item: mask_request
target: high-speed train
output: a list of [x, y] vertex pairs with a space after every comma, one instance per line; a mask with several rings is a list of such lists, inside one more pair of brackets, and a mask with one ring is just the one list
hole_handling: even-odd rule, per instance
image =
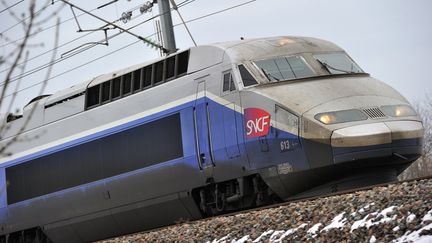
[[0, 158], [0, 242], [86, 242], [154, 228], [185, 220], [190, 220], [294, 198], [324, 194], [355, 187], [394, 180], [396, 176], [420, 156], [423, 136], [422, 122], [407, 100], [391, 87], [365, 73], [343, 49], [327, 41], [314, 38], [283, 36], [227, 42], [195, 47], [161, 58], [97, 77], [54, 94], [34, 98], [24, 109], [22, 115], [7, 115], [0, 120], [8, 128], [0, 141], [3, 146], [19, 135]]

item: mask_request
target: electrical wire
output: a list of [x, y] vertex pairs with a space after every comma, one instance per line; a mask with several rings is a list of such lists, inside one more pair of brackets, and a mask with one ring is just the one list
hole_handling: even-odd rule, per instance
[[[82, 64], [73, 68], [67, 70], [54, 76], [49, 78], [48, 80], [50, 80], [63, 75], [84, 66], [92, 63], [105, 57], [131, 46], [140, 42], [142, 42], [139, 40], [134, 42], [133, 42], [115, 50], [104, 55]], [[191, 19], [184, 22], [188, 23], [203, 19], [223, 12], [239, 7], [249, 4], [256, 1], [257, 0], [252, 0], [236, 5], [217, 11]], [[36, 86], [46, 81], [44, 79], [44, 81], [33, 84], [17, 91], [17, 93], [21, 92]], [[179, 23], [172, 26], [175, 27], [182, 25], [184, 23]], [[151, 34], [145, 38], [149, 38], [157, 34], [155, 33]], [[9, 94], [5, 96], [5, 98], [10, 96], [14, 94]], [[157, 15], [153, 17], [155, 18], [159, 15]], [[55, 63], [51, 64], [54, 65]]]
[[[32, 85], [26, 87], [17, 91], [16, 93], [18, 93], [29, 89], [39, 85], [50, 80], [58, 77], [68, 73], [82, 67], [92, 63], [96, 61], [111, 55], [117, 52], [127, 48], [140, 42], [142, 41], [138, 40], [137, 40], [113, 51], [96, 58], [89, 61], [73, 68], [65, 71], [49, 78], [41, 82], [36, 83]], [[13, 93], [5, 96], [4, 98], [6, 98], [12, 95], [13, 95]]]
[[[22, 74], [13, 77], [9, 80], [9, 84], [10, 83], [14, 82], [22, 78], [33, 74], [43, 70], [51, 65], [53, 65], [70, 58], [81, 53], [90, 49], [98, 45], [98, 43], [91, 43], [90, 45], [73, 53], [69, 55], [58, 58], [52, 62], [50, 62], [46, 63], [27, 71]], [[131, 27], [127, 28], [127, 30], [130, 30], [137, 27], [166, 13], [162, 13], [147, 19]], [[119, 32], [117, 33], [112, 35], [106, 38], [107, 41], [119, 35], [125, 33], [123, 32]], [[188, 5], [186, 4], [191, 3], [196, 0], [192, 0], [187, 1], [183, 1], [182, 7]], [[50, 52], [59, 48], [60, 46], [51, 50], [39, 55], [40, 56]], [[83, 37], [79, 37], [74, 39], [68, 42], [72, 42], [78, 39], [83, 38], [84, 36]], [[1, 82], [0, 85], [3, 86], [5, 82]], [[88, 35], [95, 32], [89, 32], [89, 33], [85, 35]], [[62, 46], [66, 45], [68, 43], [63, 43]], [[5, 71], [3, 69], [0, 73]], [[33, 59], [35, 58], [30, 58]]]
[[178, 11], [178, 6], [176, 5], [175, 0], [171, 0], [172, 6], [173, 4], [173, 9], [177, 12], [180, 18], [188, 33], [194, 45], [197, 46], [196, 42], [192, 35], [192, 34], [189, 29], [182, 16], [179, 10]]
[[17, 5], [24, 1], [25, 0], [21, 0], [12, 5], [7, 7], [4, 9], [0, 11], [0, 14], [4, 12], [5, 11], [6, 11], [11, 8], [12, 8]]
[[[51, 25], [51, 26], [41, 29], [38, 31], [33, 33], [28, 37], [31, 37], [41, 33], [45, 31], [53, 28], [57, 26], [55, 25]], [[24, 39], [24, 37], [23, 37], [10, 41], [6, 43], [1, 46], [0, 47], [4, 47], [11, 44], [14, 44]], [[60, 22], [60, 25], [70, 21], [74, 19], [74, 17], [72, 17]], [[79, 17], [85, 14], [86, 13], [81, 13], [76, 16]], [[96, 8], [91, 10], [88, 12], [92, 12], [98, 9], [96, 9]]]
[[[39, 57], [49, 53], [76, 41], [85, 37], [91, 34], [96, 33], [94, 32], [90, 32], [75, 38], [52, 49], [39, 54], [28, 59], [27, 62], [31, 61]], [[196, 0], [187, 0], [182, 2], [182, 3], [178, 5], [179, 8], [185, 6], [190, 3], [194, 2]], [[17, 40], [13, 41], [0, 45], [1, 49], [8, 45], [19, 41], [23, 39], [22, 38]], [[43, 29], [37, 33], [36, 34], [52, 28], [56, 26], [54, 25]], [[144, 15], [139, 15], [129, 20], [131, 21]], [[0, 74], [8, 70], [8, 68], [4, 68], [6, 69], [0, 70]], [[74, 18], [71, 18], [64, 21], [60, 22], [60, 24], [64, 23]], [[139, 5], [131, 9], [137, 9], [138, 7], [142, 5]], [[17, 65], [18, 66], [23, 65], [23, 61]], [[81, 16], [86, 13], [83, 13], [77, 16], [77, 18]], [[118, 19], [113, 22], [117, 22], [121, 20], [122, 19]], [[148, 20], [146, 21], [139, 24], [142, 24], [149, 21]], [[89, 12], [91, 12], [97, 9], [94, 9]], [[97, 45], [91, 45], [93, 46], [91, 47], [95, 46]], [[132, 27], [135, 28], [136, 26]]]
[[[23, 22], [30, 18], [30, 16], [28, 16], [26, 17], [20, 21], [9, 27], [1, 32], [0, 34], [3, 34], [11, 29], [15, 28], [17, 26]], [[51, 5], [51, 3], [49, 4], [44, 6], [40, 9], [38, 10], [34, 13], [36, 16], [41, 12], [45, 10], [45, 9]], [[58, 1], [59, 0], [55, 0], [54, 3]]]

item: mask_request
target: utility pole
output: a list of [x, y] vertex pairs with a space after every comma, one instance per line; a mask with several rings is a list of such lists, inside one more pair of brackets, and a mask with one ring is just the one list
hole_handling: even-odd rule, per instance
[[159, 7], [159, 12], [161, 15], [160, 17], [162, 30], [163, 44], [164, 48], [167, 50], [166, 54], [169, 55], [167, 54], [175, 53], [177, 50], [176, 46], [174, 33], [170, 7], [169, 0], [157, 0]]

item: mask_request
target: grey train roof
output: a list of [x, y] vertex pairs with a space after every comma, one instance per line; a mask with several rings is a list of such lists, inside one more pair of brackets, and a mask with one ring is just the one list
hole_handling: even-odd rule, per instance
[[[245, 60], [262, 59], [282, 53], [286, 55], [308, 52], [344, 51], [340, 47], [330, 42], [316, 38], [306, 37], [280, 36], [279, 37], [259, 38], [234, 41], [223, 42], [189, 48], [191, 55], [189, 69], [188, 73], [192, 73], [206, 68], [217, 63], [221, 63], [225, 57], [232, 63], [239, 63]], [[137, 69], [141, 68], [169, 57], [162, 57], [138, 64], [109, 73], [103, 74], [81, 83], [79, 83], [70, 87], [59, 91], [48, 97], [41, 99], [39, 105], [49, 105], [76, 94], [83, 92], [89, 87], [97, 85], [115, 77], [122, 75]], [[181, 52], [178, 52], [171, 55], [175, 55]]]

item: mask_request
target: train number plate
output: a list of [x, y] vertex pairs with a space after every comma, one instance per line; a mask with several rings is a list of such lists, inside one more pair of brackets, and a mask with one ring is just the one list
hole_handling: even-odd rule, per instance
[[280, 142], [280, 148], [281, 152], [284, 152], [290, 150], [291, 148], [289, 140], [284, 140]]

